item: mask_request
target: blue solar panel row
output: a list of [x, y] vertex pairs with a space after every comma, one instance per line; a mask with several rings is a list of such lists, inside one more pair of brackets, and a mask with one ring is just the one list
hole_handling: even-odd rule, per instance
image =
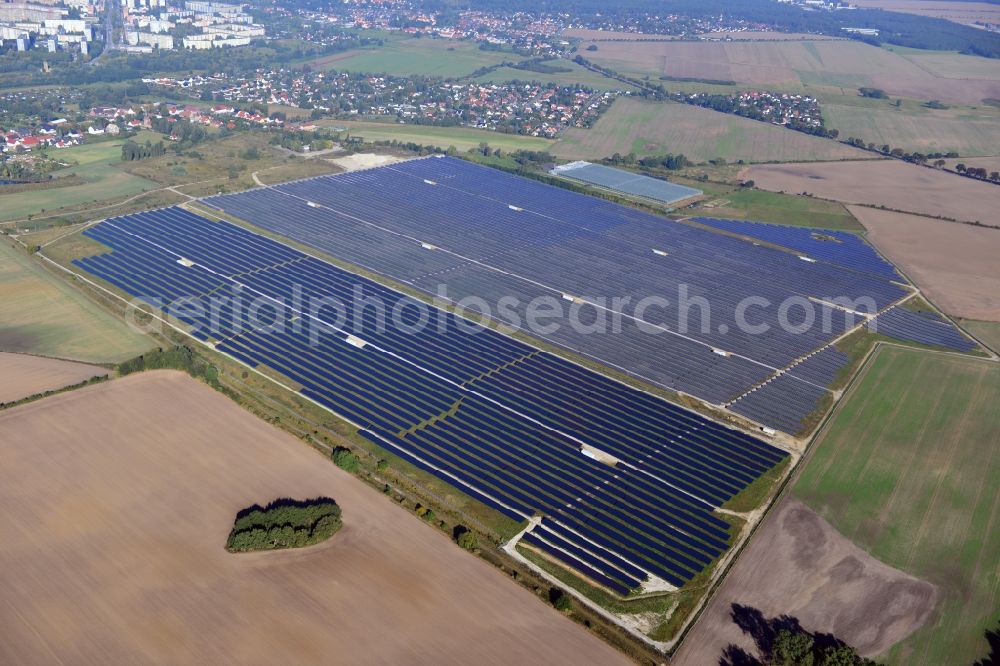
[[783, 373], [738, 399], [729, 406], [730, 410], [769, 427], [793, 434], [797, 434], [804, 428], [807, 417], [818, 409], [828, 391], [813, 384], [803, 381], [788, 373]]
[[[571, 294], [593, 303], [602, 298], [626, 297], [609, 311], [625, 315], [624, 331], [613, 336], [591, 335], [568, 326], [536, 335], [647, 380], [718, 403], [730, 400], [765, 380], [775, 370], [825, 345], [853, 325], [840, 311], [814, 304], [818, 322], [829, 317], [833, 325], [796, 331], [781, 325], [776, 306], [789, 298], [870, 297], [879, 309], [906, 295], [902, 288], [881, 277], [823, 262], [808, 264], [790, 254], [657, 217], [639, 211], [450, 158], [413, 160], [392, 166], [301, 181], [271, 188], [205, 199], [207, 203], [258, 225], [435, 295], [443, 284], [450, 298], [516, 296], [520, 302], [513, 310], [523, 323], [530, 299]], [[749, 317], [752, 324], [767, 324], [766, 333], [751, 333], [736, 325], [738, 309], [748, 296], [762, 297], [776, 305]], [[665, 296], [676, 306], [682, 288], [690, 297], [708, 300], [711, 314], [693, 306], [686, 319], [678, 307], [635, 309], [638, 303]], [[651, 335], [629, 316], [661, 327], [661, 334]], [[594, 306], [581, 306], [584, 318], [602, 313]], [[792, 325], [807, 316], [792, 308]], [[713, 353], [713, 348], [733, 352], [728, 357]]]
[[[713, 510], [785, 457], [780, 450], [545, 352], [541, 352], [491, 330], [470, 331], [451, 314], [431, 308], [429, 327], [403, 330], [413, 319], [379, 321], [376, 310], [348, 311], [335, 320], [277, 304], [295, 303], [295, 297], [344, 298], [358, 289], [414, 319], [419, 302], [228, 222], [213, 222], [176, 207], [108, 220], [84, 232], [113, 251], [79, 260], [75, 263], [127, 292], [158, 306], [179, 297], [189, 298], [188, 308], [169, 312], [195, 328], [193, 334], [252, 367], [266, 366], [302, 387], [301, 393], [365, 428], [364, 435], [514, 519], [545, 515], [545, 546], [574, 559], [567, 563], [615, 590], [632, 589], [649, 573], [681, 586], [727, 549], [728, 526]], [[255, 299], [277, 306], [251, 318], [240, 302]], [[584, 444], [619, 458], [613, 466], [581, 453]], [[530, 393], [544, 399], [545, 411], [523, 398]]]
[[975, 342], [964, 335], [950, 323], [933, 312], [916, 312], [900, 307], [893, 307], [872, 320], [868, 325], [869, 330], [896, 339], [965, 352], [973, 351], [978, 346]]
[[860, 271], [892, 280], [902, 279], [891, 263], [884, 259], [858, 235], [843, 231], [821, 230], [749, 221], [707, 218], [694, 218], [698, 223], [729, 232], [743, 235], [799, 251], [811, 258], [826, 261]]
[[788, 373], [798, 378], [826, 388], [834, 382], [841, 370], [849, 361], [848, 355], [833, 346], [829, 346], [810, 356], [789, 369]]

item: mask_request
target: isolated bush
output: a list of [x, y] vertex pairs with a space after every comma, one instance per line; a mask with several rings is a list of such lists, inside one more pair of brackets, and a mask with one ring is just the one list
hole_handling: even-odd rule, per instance
[[338, 447], [334, 449], [332, 456], [333, 462], [342, 469], [349, 472], [354, 473], [358, 470], [359, 464], [359, 458], [350, 449], [343, 447]]

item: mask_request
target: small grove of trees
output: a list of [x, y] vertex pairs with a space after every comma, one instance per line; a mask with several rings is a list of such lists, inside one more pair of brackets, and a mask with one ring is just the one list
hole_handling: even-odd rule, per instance
[[887, 93], [881, 89], [869, 87], [859, 87], [859, 93], [862, 97], [878, 99], [887, 99], [888, 97]]
[[149, 158], [162, 156], [167, 152], [162, 140], [153, 145], [148, 139], [143, 146], [130, 140], [128, 140], [122, 145], [121, 154], [122, 161], [135, 161]]
[[784, 629], [780, 629], [775, 638], [769, 663], [773, 666], [877, 666], [876, 662], [859, 656], [852, 646], [843, 645], [820, 647], [809, 632]]
[[316, 544], [333, 536], [342, 526], [342, 510], [333, 499], [323, 497], [301, 501], [284, 498], [273, 501], [265, 507], [255, 505], [239, 512], [225, 547], [231, 552], [241, 552], [301, 547]]
[[689, 165], [690, 161], [682, 154], [675, 155], [670, 154], [659, 156], [650, 156], [639, 159], [638, 163], [641, 167], [649, 169], [656, 168], [662, 168], [670, 170], [677, 170], [682, 169]]
[[214, 387], [219, 388], [218, 370], [187, 347], [180, 346], [169, 349], [157, 349], [121, 363], [118, 367], [119, 374], [123, 376], [137, 372], [160, 369], [172, 369], [184, 371], [194, 377], [202, 379]]

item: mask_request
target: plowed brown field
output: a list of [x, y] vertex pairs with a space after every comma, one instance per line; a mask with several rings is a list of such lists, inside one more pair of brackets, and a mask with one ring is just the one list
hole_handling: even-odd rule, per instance
[[[0, 664], [234, 663], [251, 664], [625, 664], [625, 658], [435, 530], [289, 436], [260, 421], [212, 390], [176, 372], [139, 374], [12, 409], [0, 414], [0, 625]], [[328, 543], [298, 551], [232, 555], [223, 548], [237, 510], [282, 496], [333, 496], [343, 507], [345, 527]]]
[[96, 376], [106, 375], [110, 372], [103, 367], [28, 355], [0, 352], [0, 403], [11, 402], [50, 390], [55, 390], [79, 383]]

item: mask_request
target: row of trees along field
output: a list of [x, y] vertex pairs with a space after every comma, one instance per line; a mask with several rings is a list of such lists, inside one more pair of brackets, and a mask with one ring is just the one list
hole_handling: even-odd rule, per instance
[[162, 156], [166, 154], [166, 149], [164, 144], [161, 140], [155, 144], [148, 140], [142, 145], [130, 140], [124, 143], [121, 150], [122, 154], [121, 157], [123, 161], [133, 161]]
[[232, 552], [241, 552], [301, 547], [319, 543], [333, 536], [343, 526], [341, 509], [333, 499], [323, 497], [301, 501], [284, 498], [273, 501], [265, 507], [253, 506], [239, 513], [227, 541], [226, 548]]

